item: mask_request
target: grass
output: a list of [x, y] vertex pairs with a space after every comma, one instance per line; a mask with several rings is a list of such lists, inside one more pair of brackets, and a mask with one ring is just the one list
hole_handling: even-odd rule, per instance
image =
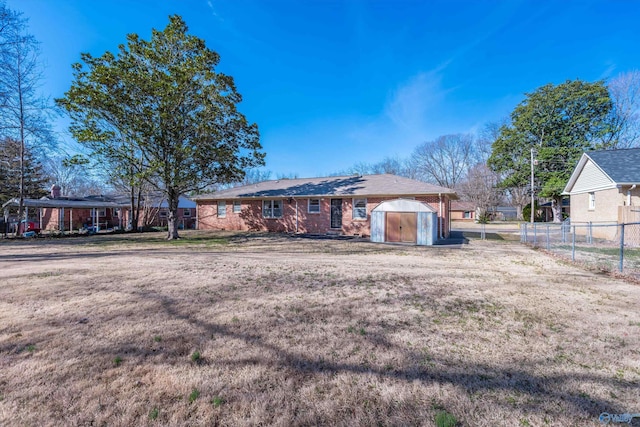
[[159, 409], [157, 408], [153, 408], [149, 413], [149, 417], [151, 420], [155, 420], [158, 418], [159, 414]]
[[193, 389], [190, 394], [188, 399], [190, 404], [196, 401], [200, 396], [200, 392], [198, 389], [194, 388]]
[[[0, 425], [323, 425], [556, 425], [598, 425], [598, 414], [631, 411], [640, 399], [639, 286], [563, 264], [540, 252], [515, 243], [473, 241], [461, 248], [426, 248], [245, 233], [184, 233], [190, 244], [172, 246], [150, 232], [138, 235], [91, 236], [81, 239], [0, 243], [0, 260]], [[208, 246], [206, 238], [225, 240]], [[103, 245], [101, 238], [118, 238]]]
[[457, 424], [457, 419], [451, 414], [445, 411], [441, 411], [436, 414], [435, 419], [435, 425], [438, 427], [455, 427]]
[[219, 396], [215, 396], [211, 401], [212, 405], [217, 408], [218, 407], [225, 403], [225, 399], [224, 398]]

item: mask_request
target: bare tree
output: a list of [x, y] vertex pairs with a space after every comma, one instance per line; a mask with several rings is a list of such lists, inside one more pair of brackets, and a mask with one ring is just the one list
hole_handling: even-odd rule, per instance
[[469, 169], [464, 181], [459, 184], [459, 190], [463, 199], [474, 203], [478, 210], [477, 217], [480, 219], [486, 218], [488, 211], [498, 206], [502, 199], [502, 192], [498, 187], [499, 178], [497, 174], [490, 169], [485, 163], [479, 163]]
[[604, 148], [609, 148], [616, 149], [636, 147], [640, 145], [640, 71], [634, 70], [629, 72], [623, 73], [610, 80], [607, 86], [613, 102], [613, 107], [610, 114], [610, 121], [611, 131], [606, 135], [602, 144]]
[[412, 159], [419, 175], [422, 180], [435, 183], [441, 186], [449, 188], [455, 188], [462, 180], [471, 166], [475, 164], [474, 139], [472, 135], [466, 134], [443, 135], [433, 141], [429, 141], [422, 144], [415, 149]]
[[108, 186], [98, 180], [90, 174], [89, 160], [79, 155], [69, 156], [65, 157], [58, 155], [48, 158], [44, 165], [51, 184], [56, 184], [60, 186], [62, 195], [78, 195], [103, 194], [108, 191]]
[[409, 159], [405, 159], [398, 157], [388, 157], [383, 158], [381, 161], [375, 163], [359, 162], [345, 170], [332, 174], [333, 176], [342, 175], [347, 175], [356, 174], [360, 175], [379, 174], [391, 174], [405, 177], [417, 180], [418, 176], [414, 163]]
[[530, 187], [510, 187], [505, 189], [505, 195], [509, 205], [516, 208], [516, 218], [520, 221], [524, 220], [523, 211], [524, 207], [528, 204], [530, 204]]
[[26, 161], [26, 154], [29, 149], [34, 152], [52, 142], [46, 115], [48, 109], [46, 101], [39, 95], [39, 86], [42, 78], [37, 57], [38, 52], [37, 43], [33, 37], [26, 32], [26, 21], [21, 14], [11, 10], [4, 4], [0, 2], [0, 130], [4, 135], [12, 138], [20, 144], [19, 163], [19, 197], [18, 217], [22, 219], [24, 212]]
[[245, 171], [245, 175], [243, 179], [238, 185], [248, 185], [266, 181], [271, 178], [271, 171], [257, 169], [253, 168], [255, 169], [250, 169]]

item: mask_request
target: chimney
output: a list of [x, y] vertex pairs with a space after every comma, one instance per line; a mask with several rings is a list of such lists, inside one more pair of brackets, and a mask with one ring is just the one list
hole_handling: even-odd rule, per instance
[[59, 185], [55, 184], [51, 186], [51, 198], [59, 198], [61, 195], [61, 188]]

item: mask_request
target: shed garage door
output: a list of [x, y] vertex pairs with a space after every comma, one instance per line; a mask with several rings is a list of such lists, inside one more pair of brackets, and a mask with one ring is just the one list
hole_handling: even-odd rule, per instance
[[385, 241], [390, 242], [416, 243], [417, 239], [417, 213], [413, 212], [386, 212], [386, 219], [385, 230], [386, 232]]

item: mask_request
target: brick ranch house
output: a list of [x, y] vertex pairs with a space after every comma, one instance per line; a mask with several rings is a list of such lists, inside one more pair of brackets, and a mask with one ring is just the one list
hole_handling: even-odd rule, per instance
[[298, 233], [372, 236], [373, 241], [392, 241], [431, 244], [435, 240], [448, 237], [450, 228], [450, 202], [458, 198], [455, 191], [423, 182], [388, 174], [273, 180], [192, 197], [197, 207], [197, 228], [201, 230], [248, 230]]

